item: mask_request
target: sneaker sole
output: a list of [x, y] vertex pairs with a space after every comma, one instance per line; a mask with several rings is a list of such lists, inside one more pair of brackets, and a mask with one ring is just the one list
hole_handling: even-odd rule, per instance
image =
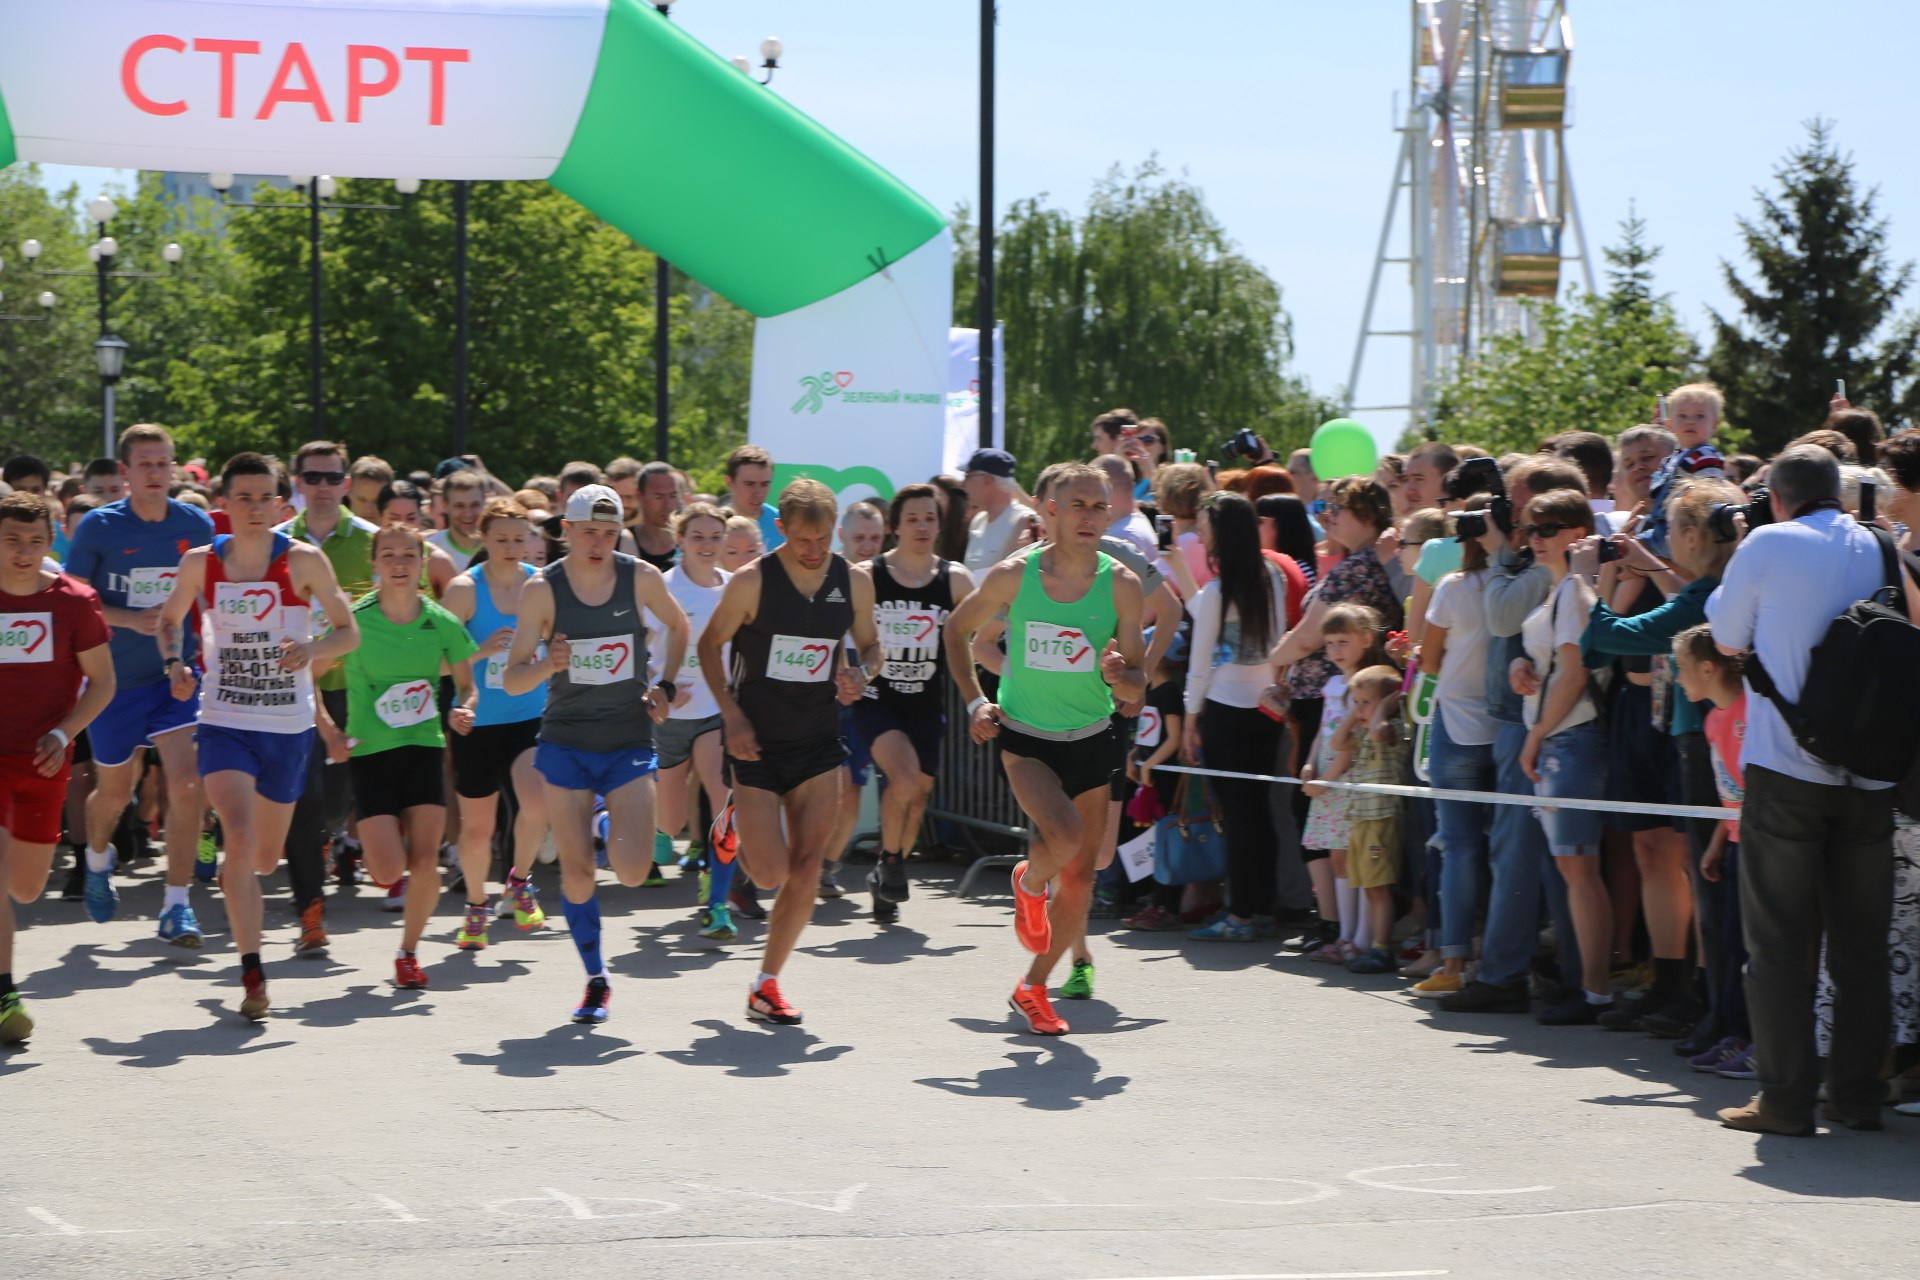
[[588, 1014], [584, 1015], [576, 1011], [571, 1019], [572, 1023], [580, 1025], [604, 1025], [608, 1019], [604, 1011], [594, 1014]]
[[477, 951], [484, 950], [490, 944], [485, 940], [470, 940], [466, 941], [456, 941], [456, 948], [462, 951]]
[[171, 946], [185, 949], [198, 950], [203, 946], [203, 936], [198, 933], [183, 933], [174, 937], [165, 939]]
[[757, 1010], [749, 1003], [746, 1010], [746, 1015], [750, 1020], [764, 1022], [779, 1025], [801, 1025], [804, 1015], [797, 1013], [785, 1015]]
[[330, 944], [327, 939], [323, 938], [316, 941], [297, 943], [295, 954], [299, 956], [318, 956], [327, 952]]
[[254, 1022], [261, 1022], [267, 1020], [271, 1008], [270, 1003], [267, 999], [263, 998], [259, 1000], [243, 1000], [239, 1007], [240, 1016], [244, 1019]]
[[1025, 1022], [1029, 1033], [1044, 1036], [1055, 1037], [1067, 1034], [1070, 1028], [1064, 1021], [1058, 1030], [1044, 1030], [1036, 1026], [1029, 1015], [1021, 1009], [1015, 1000], [1010, 997], [1007, 1002], [1009, 1007], [1016, 1015], [1020, 1019]]

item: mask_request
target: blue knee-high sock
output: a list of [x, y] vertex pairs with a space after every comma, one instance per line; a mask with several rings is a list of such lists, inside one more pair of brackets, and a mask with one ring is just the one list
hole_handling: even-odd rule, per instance
[[563, 899], [563, 910], [570, 935], [589, 978], [605, 975], [605, 966], [600, 952], [601, 920], [596, 896], [581, 904]]
[[710, 856], [708, 907], [727, 903], [731, 884], [737, 867], [738, 859], [723, 862], [718, 856]]

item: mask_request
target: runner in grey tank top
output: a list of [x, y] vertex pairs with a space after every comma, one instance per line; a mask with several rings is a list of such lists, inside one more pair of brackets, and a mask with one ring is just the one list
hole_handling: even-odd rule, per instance
[[592, 831], [597, 796], [608, 813], [608, 861], [623, 884], [635, 887], [646, 880], [652, 865], [655, 797], [652, 722], [667, 716], [677, 689], [669, 679], [648, 686], [643, 610], [661, 622], [666, 633], [662, 671], [678, 672], [686, 654], [688, 620], [657, 569], [615, 551], [623, 528], [619, 495], [603, 485], [587, 485], [570, 496], [564, 518], [568, 554], [526, 583], [502, 682], [508, 695], [521, 695], [548, 681], [549, 690], [534, 763], [544, 782], [550, 824], [560, 859], [564, 917], [589, 979], [585, 997], [573, 1013], [576, 1023], [606, 1022], [610, 991], [601, 950]]

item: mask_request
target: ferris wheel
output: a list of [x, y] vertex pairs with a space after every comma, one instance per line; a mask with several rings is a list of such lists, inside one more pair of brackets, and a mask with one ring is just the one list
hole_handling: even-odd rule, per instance
[[[1586, 290], [1593, 291], [1593, 277], [1566, 152], [1568, 73], [1574, 46], [1567, 0], [1410, 0], [1411, 38], [1408, 109], [1396, 128], [1402, 139], [1346, 391], [1349, 412], [1405, 410], [1414, 429], [1431, 434], [1434, 393], [1490, 334], [1531, 331], [1533, 319], [1522, 299], [1558, 296], [1565, 262], [1578, 261]], [[1409, 390], [1404, 404], [1353, 405], [1369, 345], [1382, 339], [1407, 340], [1411, 347]], [[1376, 307], [1385, 266], [1403, 262], [1410, 272], [1409, 324], [1404, 328], [1376, 328]], [[1405, 254], [1390, 254], [1402, 192], [1408, 197]]]

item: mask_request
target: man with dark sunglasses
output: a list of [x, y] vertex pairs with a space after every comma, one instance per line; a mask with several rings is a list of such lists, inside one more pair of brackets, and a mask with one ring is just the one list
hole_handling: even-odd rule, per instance
[[[377, 526], [347, 509], [349, 465], [344, 447], [330, 441], [310, 441], [297, 450], [290, 472], [305, 508], [291, 520], [277, 527], [276, 531], [319, 548], [332, 565], [338, 584], [351, 602], [373, 588], [372, 545]], [[311, 744], [307, 783], [299, 794], [287, 840], [286, 854], [290, 887], [302, 921], [296, 952], [318, 952], [327, 947], [322, 890], [325, 878], [324, 846], [328, 835], [341, 836], [353, 803], [347, 765], [328, 765], [326, 746], [317, 736]], [[344, 671], [337, 667], [315, 675], [315, 687], [334, 724], [346, 730], [347, 704]]]

